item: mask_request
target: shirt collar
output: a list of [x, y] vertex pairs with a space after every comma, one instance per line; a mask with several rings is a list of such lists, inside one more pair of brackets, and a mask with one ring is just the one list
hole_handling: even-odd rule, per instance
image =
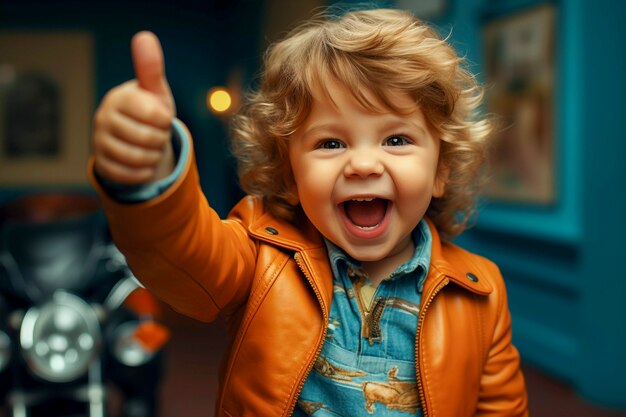
[[[417, 271], [418, 277], [417, 285], [419, 293], [422, 291], [425, 279], [428, 273], [431, 255], [432, 241], [432, 234], [426, 222], [423, 218], [415, 228], [412, 233], [412, 238], [416, 247], [412, 258], [397, 268], [386, 279], [390, 280]], [[331, 242], [324, 238], [334, 276], [339, 277], [343, 273], [345, 274], [349, 268], [360, 269], [360, 262], [352, 258], [340, 248]]]

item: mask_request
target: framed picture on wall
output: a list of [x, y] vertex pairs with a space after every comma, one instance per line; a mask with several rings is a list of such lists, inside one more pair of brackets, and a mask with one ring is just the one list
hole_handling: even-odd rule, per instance
[[90, 149], [89, 140], [94, 97], [93, 43], [91, 34], [84, 32], [12, 31], [0, 31], [0, 186], [20, 186], [75, 185], [87, 183], [86, 164]]
[[492, 171], [486, 193], [488, 198], [499, 201], [531, 203], [545, 205], [555, 202], [556, 198], [555, 135], [554, 92], [555, 62], [555, 11], [552, 5], [541, 5], [512, 14], [490, 19], [484, 27], [484, 43], [487, 83], [487, 111], [495, 116], [496, 127], [493, 151], [490, 156]]

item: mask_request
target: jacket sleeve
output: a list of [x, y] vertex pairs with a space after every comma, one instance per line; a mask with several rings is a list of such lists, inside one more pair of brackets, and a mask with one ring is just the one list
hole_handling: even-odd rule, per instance
[[[133, 272], [143, 284], [161, 299], [181, 313], [202, 321], [212, 321], [224, 309], [242, 304], [246, 299], [252, 280], [256, 255], [256, 244], [248, 236], [246, 228], [239, 219], [221, 220], [218, 215], [210, 206], [201, 190], [192, 146], [190, 146], [189, 157], [179, 178], [160, 195], [147, 201], [135, 203], [123, 203], [111, 197], [94, 176], [93, 160], [89, 161], [88, 172], [92, 183], [98, 193], [107, 217], [113, 239], [126, 258]], [[184, 128], [187, 138], [191, 138], [189, 132]]]
[[492, 276], [496, 276], [494, 296], [498, 297], [495, 327], [493, 329], [492, 341], [488, 349], [486, 361], [484, 365], [480, 385], [479, 401], [477, 405], [476, 416], [500, 416], [505, 417], [528, 416], [527, 405], [527, 396], [524, 378], [521, 371], [519, 354], [512, 342], [511, 320], [504, 283], [500, 273], [496, 266], [492, 264], [494, 269]]

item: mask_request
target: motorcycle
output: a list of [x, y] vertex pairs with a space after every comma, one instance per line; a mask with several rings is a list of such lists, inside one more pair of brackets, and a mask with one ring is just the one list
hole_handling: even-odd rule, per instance
[[57, 200], [39, 196], [12, 206], [13, 210], [0, 211], [0, 403], [6, 415], [14, 417], [59, 416], [78, 416], [101, 417], [116, 415], [127, 417], [147, 417], [155, 415], [164, 346], [169, 336], [169, 330], [157, 321], [158, 304], [133, 275], [121, 253], [111, 241], [103, 214], [100, 210], [59, 215], [59, 210], [51, 209], [42, 217], [45, 207], [63, 207], [66, 212], [81, 206], [76, 198], [61, 197], [60, 203], [49, 204]]

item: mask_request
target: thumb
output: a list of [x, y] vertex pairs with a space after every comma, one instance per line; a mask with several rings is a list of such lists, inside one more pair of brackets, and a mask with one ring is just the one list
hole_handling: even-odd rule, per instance
[[164, 58], [162, 49], [158, 38], [154, 33], [147, 31], [142, 31], [133, 36], [131, 43], [131, 51], [135, 74], [137, 80], [141, 88], [158, 96], [159, 98], [170, 110], [175, 111], [174, 102], [170, 88], [165, 75]]

